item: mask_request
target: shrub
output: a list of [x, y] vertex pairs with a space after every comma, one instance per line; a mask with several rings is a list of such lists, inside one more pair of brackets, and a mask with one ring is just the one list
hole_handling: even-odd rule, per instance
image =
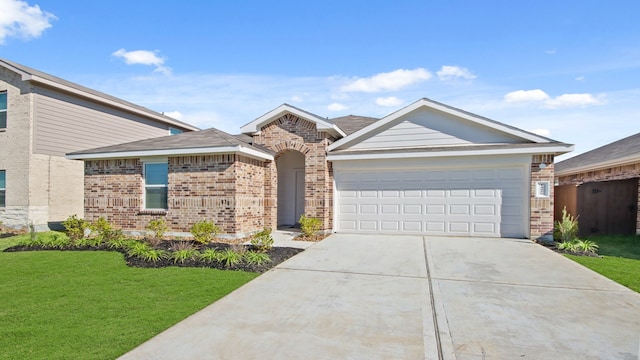
[[204, 250], [202, 253], [199, 253], [195, 256], [199, 259], [208, 263], [218, 262], [221, 261], [221, 252], [215, 249], [209, 248]]
[[557, 239], [562, 242], [570, 242], [576, 238], [578, 231], [578, 220], [568, 213], [565, 206], [562, 211], [562, 216], [561, 220], [556, 221], [554, 225], [554, 234]]
[[149, 232], [150, 231], [155, 239], [163, 239], [168, 229], [166, 225], [166, 223], [164, 219], [155, 219], [150, 221], [146, 228]]
[[68, 235], [71, 239], [73, 241], [77, 240], [84, 237], [87, 230], [91, 230], [91, 226], [89, 222], [85, 220], [80, 218], [75, 214], [67, 218], [63, 223], [62, 223]]
[[596, 243], [590, 240], [586, 240], [574, 239], [574, 240], [562, 242], [557, 245], [558, 249], [567, 251], [589, 253], [596, 254], [599, 247]]
[[309, 237], [315, 236], [319, 232], [321, 228], [322, 224], [321, 220], [318, 218], [308, 217], [304, 214], [299, 217], [299, 222], [301, 226], [301, 230], [304, 236]]
[[269, 228], [264, 228], [263, 230], [253, 235], [251, 241], [251, 245], [256, 249], [261, 252], [266, 252], [273, 247], [274, 240], [271, 234], [272, 230]]
[[244, 258], [247, 264], [252, 265], [261, 265], [264, 263], [270, 262], [271, 260], [268, 254], [267, 254], [263, 252], [249, 251], [244, 254]]
[[70, 245], [71, 241], [69, 237], [62, 233], [53, 232], [51, 233], [40, 234], [37, 241], [41, 246], [48, 248], [58, 249], [62, 249]]
[[128, 255], [134, 257], [141, 257], [150, 250], [152, 250], [152, 248], [146, 243], [145, 243], [138, 241], [134, 241], [129, 244], [128, 245], [126, 250]]
[[139, 242], [137, 241], [132, 239], [121, 237], [119, 237], [108, 242], [108, 247], [113, 249], [128, 250], [133, 244]]
[[123, 237], [123, 234], [121, 230], [115, 229], [111, 223], [107, 221], [104, 217], [101, 217], [92, 224], [92, 229], [97, 232], [96, 241], [98, 244], [111, 242], [112, 241]]
[[192, 259], [196, 257], [198, 253], [189, 242], [185, 241], [180, 241], [175, 244], [173, 251], [170, 256], [173, 260], [174, 264], [179, 262], [183, 263], [188, 260]]
[[141, 253], [140, 257], [146, 261], [155, 263], [167, 257], [167, 253], [165, 250], [159, 249], [155, 249], [151, 248]]
[[234, 266], [238, 264], [242, 261], [242, 254], [233, 250], [234, 249], [227, 249], [221, 252], [220, 253], [220, 259], [219, 261], [224, 263], [226, 267], [229, 267]]
[[209, 242], [220, 232], [220, 228], [211, 221], [202, 220], [194, 224], [190, 230], [195, 240], [200, 243], [205, 244]]

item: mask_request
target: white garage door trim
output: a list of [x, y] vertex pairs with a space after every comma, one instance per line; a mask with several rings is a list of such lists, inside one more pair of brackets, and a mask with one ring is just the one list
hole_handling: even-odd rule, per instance
[[530, 156], [478, 156], [474, 157], [455, 157], [432, 159], [360, 160], [334, 161], [334, 232], [402, 233], [458, 236], [508, 237], [528, 237], [530, 176]]

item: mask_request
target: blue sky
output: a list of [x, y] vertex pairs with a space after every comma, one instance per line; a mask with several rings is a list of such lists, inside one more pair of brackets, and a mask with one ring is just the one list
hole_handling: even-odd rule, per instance
[[285, 102], [328, 118], [351, 114], [381, 117], [425, 97], [577, 146], [574, 155], [640, 132], [640, 29], [638, 1], [370, 1], [177, 1], [146, 1], [0, 0], [0, 56], [176, 117], [204, 128], [213, 127], [236, 134], [241, 126]]

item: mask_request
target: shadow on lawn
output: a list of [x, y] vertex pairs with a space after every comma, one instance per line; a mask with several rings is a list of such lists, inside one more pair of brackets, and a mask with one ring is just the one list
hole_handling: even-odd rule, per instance
[[602, 256], [607, 256], [631, 259], [640, 260], [640, 235], [603, 235], [601, 236], [594, 236], [587, 238], [597, 243], [599, 247], [598, 254]]

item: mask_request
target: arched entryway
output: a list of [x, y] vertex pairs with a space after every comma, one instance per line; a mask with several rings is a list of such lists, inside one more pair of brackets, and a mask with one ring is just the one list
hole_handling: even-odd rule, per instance
[[304, 214], [305, 192], [305, 155], [295, 150], [287, 150], [276, 159], [278, 191], [277, 195], [278, 199], [277, 214], [278, 226], [294, 226], [298, 221], [301, 214]]

